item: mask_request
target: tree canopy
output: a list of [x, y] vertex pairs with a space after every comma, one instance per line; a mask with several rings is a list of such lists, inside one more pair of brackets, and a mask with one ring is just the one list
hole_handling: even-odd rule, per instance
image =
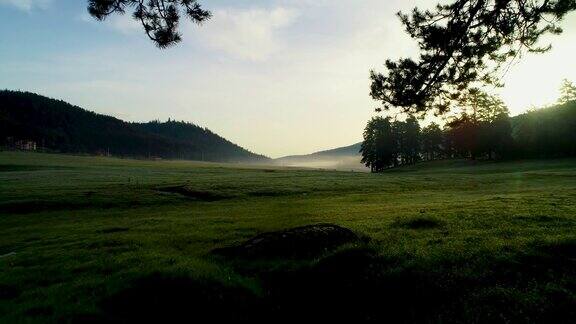
[[490, 123], [504, 116], [508, 116], [509, 112], [508, 108], [500, 97], [490, 94], [478, 88], [471, 88], [461, 93], [457, 102], [457, 106], [461, 110], [460, 115], [456, 119], [464, 117], [468, 118], [474, 123], [488, 122]]
[[420, 54], [418, 58], [402, 58], [397, 61], [387, 60], [385, 66], [387, 71], [383, 74], [371, 70], [371, 97], [383, 103], [383, 109], [395, 107], [409, 113], [421, 113], [433, 111], [437, 114], [443, 114], [457, 103], [463, 90], [482, 85], [500, 85], [501, 72], [506, 71], [505, 66], [517, 59], [527, 52], [546, 52], [551, 46], [538, 43], [542, 35], [549, 34], [558, 34], [562, 32], [558, 24], [568, 12], [576, 10], [576, 0], [453, 0], [451, 4], [443, 5], [439, 4], [432, 10], [421, 10], [416, 8], [409, 14], [397, 13], [409, 36], [418, 42]]
[[158, 47], [165, 48], [175, 44], [181, 41], [181, 35], [178, 29], [181, 16], [186, 16], [193, 22], [200, 23], [210, 18], [212, 14], [208, 11], [204, 10], [196, 0], [88, 0], [88, 11], [92, 16], [101, 21], [113, 14], [124, 14], [128, 11], [132, 11], [132, 16], [141, 23], [146, 34]]

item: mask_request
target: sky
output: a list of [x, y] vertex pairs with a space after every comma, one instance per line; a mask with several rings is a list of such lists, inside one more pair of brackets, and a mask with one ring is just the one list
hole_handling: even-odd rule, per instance
[[[272, 157], [307, 153], [361, 142], [363, 127], [379, 105], [369, 97], [369, 70], [383, 71], [384, 60], [416, 55], [417, 46], [404, 32], [395, 14], [398, 10], [407, 11], [417, 5], [424, 8], [436, 4], [434, 0], [201, 0], [203, 7], [213, 12], [213, 18], [200, 26], [187, 22], [180, 24], [184, 42], [162, 51], [148, 40], [140, 26], [128, 16], [115, 15], [103, 22], [97, 22], [86, 13], [86, 0], [0, 0], [0, 89], [24, 90], [63, 100], [90, 110], [129, 121], [141, 121], [174, 119], [188, 121], [207, 128], [252, 151]], [[554, 48], [547, 54], [526, 56], [509, 70], [504, 79], [506, 87], [494, 90], [505, 100], [514, 116], [532, 107], [552, 103], [558, 96], [558, 89], [563, 78], [576, 81], [576, 15], [572, 14], [561, 23], [565, 33], [550, 39]]]

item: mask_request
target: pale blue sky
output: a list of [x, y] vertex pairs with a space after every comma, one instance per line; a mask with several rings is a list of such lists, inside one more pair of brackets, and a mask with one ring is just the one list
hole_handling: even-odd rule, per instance
[[[214, 18], [200, 27], [187, 23], [181, 25], [184, 41], [175, 47], [160, 51], [146, 38], [139, 26], [127, 16], [115, 16], [100, 24], [87, 16], [85, 0], [0, 0], [0, 88], [27, 90], [67, 101], [87, 109], [132, 121], [164, 120], [169, 118], [190, 121], [206, 127], [253, 151], [275, 157], [291, 154], [300, 154], [360, 142], [363, 128], [377, 104], [370, 99], [368, 71], [372, 68], [381, 69], [384, 59], [415, 54], [414, 44], [404, 33], [395, 15], [395, 11], [434, 4], [435, 0], [408, 1], [400, 0], [203, 0], [202, 5], [214, 13]], [[537, 57], [531, 56], [512, 68], [506, 77], [507, 87], [499, 91], [515, 115], [532, 106], [552, 102], [562, 78], [576, 79], [576, 17], [572, 15], [564, 22], [565, 34], [553, 40], [553, 52]]]

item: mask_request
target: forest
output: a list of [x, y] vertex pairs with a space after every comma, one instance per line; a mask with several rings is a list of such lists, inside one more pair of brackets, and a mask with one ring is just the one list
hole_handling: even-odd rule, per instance
[[508, 109], [500, 98], [477, 89], [469, 89], [459, 102], [460, 112], [446, 116], [443, 128], [435, 121], [422, 128], [416, 115], [409, 114], [404, 120], [387, 117], [376, 116], [369, 121], [364, 132], [364, 140], [361, 147], [362, 162], [374, 172], [379, 172], [392, 167], [414, 164], [418, 162], [454, 158], [461, 158], [489, 160], [496, 160], [526, 158], [552, 158], [576, 156], [576, 143], [573, 139], [573, 131], [576, 127], [576, 86], [565, 79], [560, 90], [561, 94], [557, 104], [537, 109], [532, 109], [523, 114], [511, 117]]

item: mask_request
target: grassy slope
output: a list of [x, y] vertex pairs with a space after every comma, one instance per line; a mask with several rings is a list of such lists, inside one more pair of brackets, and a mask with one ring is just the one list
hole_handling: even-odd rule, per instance
[[[0, 160], [0, 322], [11, 322], [25, 318], [42, 321], [63, 319], [80, 314], [97, 314], [102, 300], [129, 286], [133, 280], [157, 272], [175, 274], [203, 282], [220, 282], [225, 286], [242, 287], [258, 296], [267, 295], [257, 275], [245, 275], [234, 265], [211, 256], [211, 249], [240, 242], [260, 232], [326, 221], [345, 226], [372, 239], [366, 248], [374, 251], [378, 259], [394, 259], [394, 272], [424, 273], [449, 292], [452, 282], [478, 282], [478, 289], [464, 292], [471, 301], [486, 300], [501, 306], [491, 306], [492, 315], [477, 304], [465, 306], [451, 299], [445, 301], [456, 308], [437, 312], [474, 321], [489, 319], [512, 320], [534, 319], [547, 311], [558, 313], [548, 295], [559, 296], [562, 303], [574, 301], [574, 281], [562, 260], [551, 277], [536, 272], [500, 282], [493, 269], [510, 264], [503, 272], [515, 273], [514, 266], [521, 265], [526, 255], [556, 254], [555, 248], [572, 247], [576, 224], [576, 160], [531, 161], [472, 165], [464, 161], [434, 162], [377, 175], [357, 173], [262, 168], [166, 161], [156, 162], [56, 155], [1, 152]], [[157, 189], [184, 184], [191, 190], [228, 198], [212, 202], [198, 201]], [[431, 228], [417, 228], [419, 219], [431, 221]], [[298, 267], [278, 261], [273, 267]]]

